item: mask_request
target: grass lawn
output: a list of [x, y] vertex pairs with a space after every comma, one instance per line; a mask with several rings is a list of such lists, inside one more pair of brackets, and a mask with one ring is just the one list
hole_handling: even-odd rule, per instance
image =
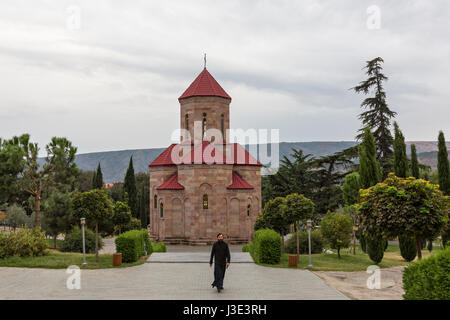
[[35, 257], [19, 257], [17, 256], [0, 259], [0, 267], [18, 267], [35, 268], [64, 269], [71, 265], [77, 265], [83, 269], [119, 268], [135, 266], [143, 264], [147, 260], [148, 256], [141, 257], [138, 261], [131, 263], [124, 263], [120, 266], [116, 267], [112, 266], [113, 257], [112, 254], [103, 254], [99, 255], [99, 263], [95, 262], [95, 254], [87, 254], [86, 257], [87, 266], [82, 268], [83, 256], [81, 253], [65, 253], [50, 249], [47, 255]]
[[[321, 271], [365, 271], [367, 267], [374, 264], [370, 259], [368, 255], [362, 252], [361, 247], [356, 247], [356, 256], [341, 249], [341, 259], [338, 258], [337, 254], [312, 254], [311, 257], [313, 268], [312, 270]], [[407, 266], [409, 263], [403, 260], [400, 254], [399, 247], [398, 245], [389, 245], [380, 264], [379, 263], [380, 268], [385, 268], [397, 266]], [[275, 265], [257, 263], [260, 265], [270, 267], [288, 268], [288, 254], [282, 254], [280, 263]], [[309, 256], [306, 254], [300, 256], [300, 262], [297, 268], [306, 270], [309, 263]], [[426, 249], [422, 251], [422, 258], [427, 258], [430, 254]], [[440, 248], [435, 246], [431, 254], [438, 252]]]

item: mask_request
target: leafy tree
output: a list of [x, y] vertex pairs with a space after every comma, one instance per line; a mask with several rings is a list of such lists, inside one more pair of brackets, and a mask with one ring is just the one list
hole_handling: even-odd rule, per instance
[[128, 195], [128, 204], [131, 210], [132, 217], [139, 218], [138, 206], [137, 195], [136, 182], [134, 170], [133, 165], [133, 160], [131, 156], [130, 159], [129, 166], [128, 168], [125, 176], [123, 188], [124, 193], [126, 192]]
[[417, 250], [419, 259], [421, 259], [421, 242], [425, 239], [435, 238], [445, 226], [450, 208], [450, 203], [449, 198], [444, 196], [437, 186], [432, 184], [427, 181], [411, 177], [406, 179], [396, 177], [392, 172], [385, 181], [374, 186], [360, 191], [361, 199], [358, 216], [364, 234], [378, 235], [382, 235], [386, 238], [403, 235], [415, 237]]
[[255, 224], [255, 231], [259, 229], [269, 228], [274, 230], [280, 234], [283, 242], [283, 249], [284, 247], [284, 240], [283, 236], [287, 234], [289, 230], [289, 223], [284, 215], [283, 206], [285, 202], [285, 198], [281, 197], [277, 197], [274, 199], [268, 201], [264, 207], [262, 215], [257, 218], [257, 222]]
[[399, 239], [399, 244], [401, 256], [408, 262], [410, 262], [414, 260], [417, 254], [416, 242], [414, 238], [414, 237], [407, 236], [403, 235], [401, 235], [397, 238]]
[[374, 138], [368, 127], [366, 127], [363, 134], [362, 139], [362, 143], [358, 146], [359, 162], [359, 171], [361, 186], [363, 188], [367, 188], [373, 186], [381, 180], [381, 177], [379, 165], [376, 159], [376, 148]]
[[15, 137], [10, 140], [4, 140], [0, 139], [0, 203], [9, 202], [14, 202], [13, 198], [19, 191], [17, 184], [18, 176], [23, 170], [24, 166], [23, 156], [25, 155], [22, 146], [26, 141], [26, 137], [22, 136], [23, 137]]
[[396, 113], [390, 110], [386, 101], [386, 93], [383, 87], [383, 82], [389, 80], [382, 72], [382, 64], [384, 61], [380, 56], [370, 61], [367, 61], [366, 68], [367, 80], [361, 82], [352, 89], [357, 93], [363, 93], [366, 95], [373, 91], [374, 96], [366, 98], [360, 106], [366, 110], [359, 115], [359, 119], [362, 120], [363, 126], [360, 134], [356, 137], [359, 139], [363, 138], [366, 126], [372, 128], [375, 141], [378, 148], [378, 153], [377, 158], [381, 164], [383, 177], [393, 170], [391, 164], [393, 139], [390, 130], [390, 120], [395, 117]]
[[345, 176], [344, 182], [342, 187], [343, 195], [346, 204], [348, 205], [352, 205], [359, 202], [360, 197], [359, 194], [359, 190], [361, 187], [359, 172], [358, 174], [356, 171]]
[[91, 191], [80, 193], [75, 194], [72, 201], [72, 211], [74, 218], [78, 219], [86, 218], [86, 222], [90, 227], [95, 226], [96, 238], [96, 260], [98, 263], [98, 227], [100, 222], [107, 220], [112, 218], [113, 211], [111, 201], [103, 189], [96, 189]]
[[99, 161], [98, 165], [97, 170], [94, 177], [92, 177], [96, 180], [94, 180], [93, 189], [102, 189], [104, 185], [103, 176], [100, 163]]
[[285, 202], [281, 205], [283, 212], [284, 217], [288, 224], [295, 224], [296, 228], [297, 246], [297, 250], [298, 262], [299, 260], [300, 249], [299, 236], [300, 222], [303, 222], [313, 217], [314, 207], [314, 203], [309, 199], [301, 195], [293, 193], [285, 197]]
[[47, 156], [46, 161], [41, 170], [38, 161], [38, 155], [39, 149], [38, 144], [29, 142], [29, 135], [24, 133], [20, 138], [25, 157], [24, 170], [18, 185], [26, 192], [34, 197], [34, 210], [35, 214], [34, 227], [40, 226], [40, 208], [41, 196], [44, 190], [52, 183], [63, 177], [70, 177], [71, 173], [75, 170], [76, 166], [74, 162], [77, 148], [73, 146], [71, 142], [65, 138], [53, 137], [50, 143], [46, 145]]
[[89, 191], [93, 189], [93, 181], [95, 180], [94, 175], [95, 177], [95, 171], [86, 171], [80, 170], [75, 177], [74, 185], [73, 190], [76, 190], [80, 192], [84, 192]]
[[114, 185], [106, 189], [107, 194], [115, 201], [124, 201], [123, 183], [121, 182], [115, 182]]
[[130, 223], [131, 219], [131, 212], [129, 207], [126, 203], [121, 201], [117, 201], [114, 206], [113, 209], [113, 215], [112, 219], [114, 226], [118, 228], [119, 234], [120, 234], [125, 226]]
[[71, 195], [68, 193], [63, 193], [58, 191], [54, 191], [43, 203], [43, 207], [42, 224], [43, 230], [49, 235], [53, 237], [54, 241], [54, 248], [56, 248], [56, 243], [57, 237], [59, 233], [66, 233], [71, 230], [72, 226], [70, 211]]
[[406, 155], [406, 146], [405, 142], [404, 137], [398, 126], [397, 122], [394, 122], [394, 130], [395, 134], [394, 145], [394, 172], [397, 177], [405, 178], [407, 177], [408, 163], [408, 159]]
[[8, 225], [13, 228], [14, 232], [18, 226], [19, 227], [20, 227], [26, 224], [28, 218], [24, 209], [20, 206], [16, 204], [13, 204], [7, 208], [6, 211], [6, 217]]
[[320, 228], [321, 232], [324, 237], [328, 242], [333, 249], [337, 249], [338, 257], [341, 258], [340, 253], [340, 249], [348, 247], [350, 245], [352, 230], [352, 222], [351, 218], [347, 215], [335, 212], [328, 212], [322, 220], [320, 224]]
[[[417, 156], [416, 147], [414, 144], [411, 144], [411, 175], [417, 179], [421, 178], [420, 177], [420, 171], [419, 164]], [[428, 180], [430, 179], [425, 179]]]
[[448, 153], [445, 140], [444, 135], [440, 130], [438, 138], [438, 168], [439, 186], [441, 191], [446, 195], [450, 195], [450, 171], [449, 166]]

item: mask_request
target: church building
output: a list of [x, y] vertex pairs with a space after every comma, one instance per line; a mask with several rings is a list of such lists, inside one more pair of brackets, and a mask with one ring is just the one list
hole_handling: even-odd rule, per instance
[[150, 237], [155, 241], [163, 241], [167, 244], [184, 244], [195, 245], [210, 244], [216, 240], [216, 234], [222, 232], [227, 242], [232, 244], [247, 243], [253, 236], [254, 223], [261, 210], [261, 165], [241, 144], [229, 142], [230, 110], [231, 98], [208, 71], [206, 67], [178, 99], [180, 106], [180, 143], [171, 145], [149, 164], [150, 188]]

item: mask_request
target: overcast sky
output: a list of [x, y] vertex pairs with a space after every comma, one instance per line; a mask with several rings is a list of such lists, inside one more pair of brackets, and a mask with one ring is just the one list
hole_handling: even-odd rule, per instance
[[[329, 141], [352, 140], [361, 125], [357, 117], [364, 96], [347, 90], [365, 78], [363, 68], [367, 60], [380, 56], [385, 59], [384, 70], [390, 81], [386, 82], [387, 100], [390, 108], [398, 113], [397, 120], [407, 140], [436, 140], [439, 129], [450, 139], [450, 4], [449, 0], [383, 1], [253, 1], [245, 0], [115, 1], [37, 1], [1, 0], [0, 5], [0, 137], [7, 138], [27, 132], [43, 149], [52, 136], [65, 136], [77, 146], [79, 153], [114, 150], [164, 147], [171, 143], [170, 135], [179, 125], [179, 104], [177, 99], [203, 68], [203, 52], [208, 54], [207, 68], [232, 98], [231, 109], [231, 128], [280, 128], [280, 141]], [[375, 13], [366, 9], [375, 4], [380, 10], [380, 29], [373, 29]]]

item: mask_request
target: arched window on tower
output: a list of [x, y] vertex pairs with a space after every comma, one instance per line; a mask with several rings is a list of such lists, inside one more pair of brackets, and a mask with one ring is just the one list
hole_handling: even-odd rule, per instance
[[247, 209], [247, 216], [250, 216], [251, 210], [251, 206], [252, 205], [248, 204]]
[[205, 194], [203, 196], [203, 209], [208, 209], [208, 196], [209, 195]]
[[189, 116], [187, 113], [185, 116], [185, 129], [188, 130], [189, 130]]
[[203, 113], [202, 126], [202, 138], [205, 138], [206, 132], [206, 127], [207, 117], [206, 113]]
[[157, 195], [154, 195], [154, 208], [157, 208]]
[[224, 116], [222, 113], [221, 117], [220, 122], [221, 120], [220, 124], [221, 126], [222, 140], [225, 141], [224, 125]]
[[160, 218], [163, 218], [164, 216], [164, 211], [163, 204], [161, 201], [160, 206]]

